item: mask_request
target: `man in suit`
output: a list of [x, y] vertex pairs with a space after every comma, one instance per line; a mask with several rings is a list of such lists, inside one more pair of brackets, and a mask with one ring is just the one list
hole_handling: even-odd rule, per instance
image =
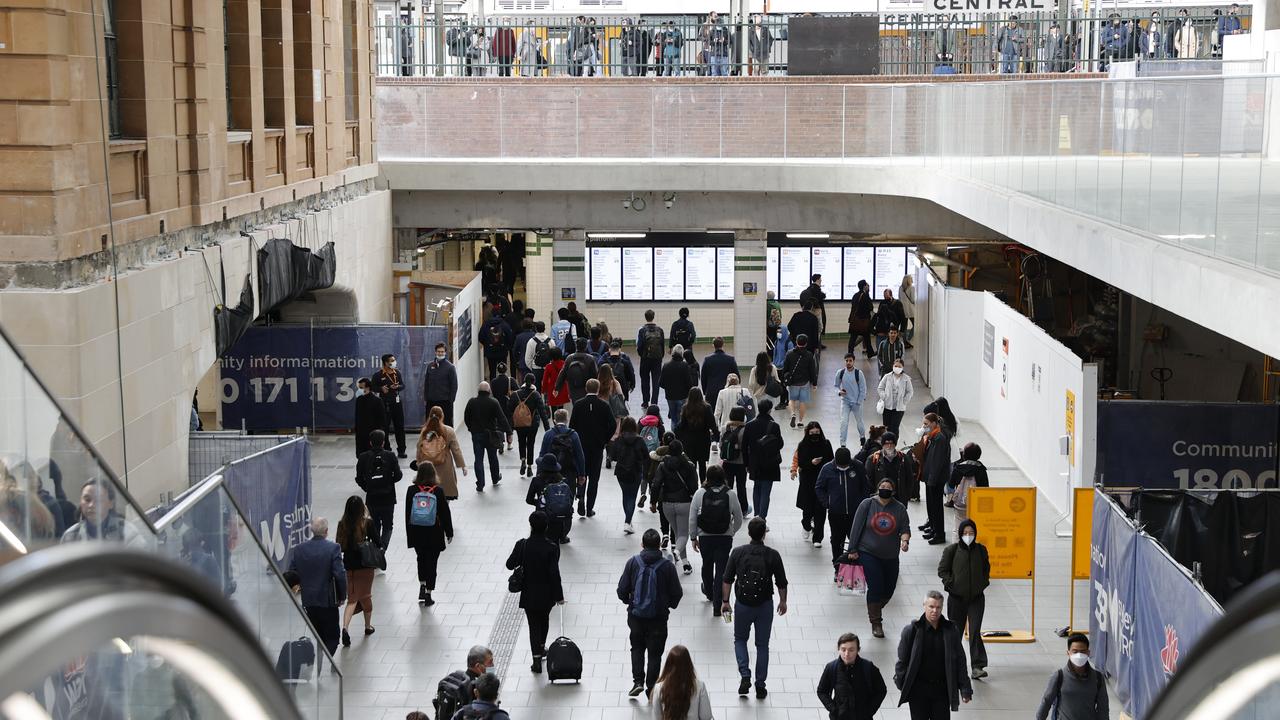
[[600, 382], [593, 378], [586, 382], [586, 395], [574, 405], [569, 427], [577, 432], [585, 455], [587, 482], [585, 486], [580, 485], [578, 495], [578, 513], [580, 517], [593, 517], [605, 447], [613, 436], [617, 425], [617, 420], [608, 402], [599, 397]]
[[405, 443], [405, 428], [403, 408], [401, 402], [400, 393], [404, 388], [403, 378], [398, 369], [394, 354], [386, 354], [381, 357], [382, 367], [372, 376], [370, 381], [376, 395], [380, 397], [385, 407], [387, 418], [384, 428], [390, 435], [393, 431], [397, 446], [397, 454], [399, 458], [406, 458]]
[[345, 603], [347, 591], [347, 577], [343, 563], [341, 550], [338, 544], [327, 539], [329, 528], [327, 518], [314, 516], [310, 524], [312, 538], [293, 549], [288, 569], [297, 574], [301, 587], [301, 602], [305, 611], [330, 654], [335, 652], [339, 643], [339, 608]]
[[368, 378], [359, 378], [358, 383], [359, 393], [356, 397], [354, 431], [357, 457], [370, 449], [370, 435], [375, 430], [387, 430], [387, 419], [385, 405], [382, 399], [375, 394]]
[[724, 341], [722, 337], [716, 337], [713, 341], [713, 352], [703, 360], [700, 376], [702, 390], [705, 398], [708, 402], [715, 403], [721, 390], [725, 387], [728, 376], [738, 371], [737, 360], [723, 351]]

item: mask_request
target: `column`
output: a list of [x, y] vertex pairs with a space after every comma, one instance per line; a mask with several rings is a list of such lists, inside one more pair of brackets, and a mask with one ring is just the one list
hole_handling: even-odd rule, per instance
[[[568, 302], [575, 301], [580, 309], [585, 301], [586, 293], [585, 260], [586, 255], [585, 246], [586, 235], [584, 230], [555, 230], [553, 234], [552, 259], [552, 312], [566, 306]], [[554, 316], [547, 320], [548, 328], [554, 320]]]
[[767, 275], [766, 230], [738, 230], [735, 235], [734, 288], [734, 354], [740, 366], [749, 367], [753, 365], [757, 354], [765, 349]]

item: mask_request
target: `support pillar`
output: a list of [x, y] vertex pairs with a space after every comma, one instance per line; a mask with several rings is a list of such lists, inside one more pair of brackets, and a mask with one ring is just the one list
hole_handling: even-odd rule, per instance
[[[552, 259], [552, 307], [556, 310], [566, 306], [569, 301], [575, 301], [579, 309], [584, 305], [586, 294], [585, 259], [585, 243], [586, 237], [585, 230], [555, 230], [553, 234]], [[547, 320], [548, 328], [554, 320], [553, 316]]]
[[734, 278], [734, 354], [741, 368], [753, 366], [757, 354], [765, 349], [767, 308], [766, 303], [767, 279], [766, 230], [740, 230], [735, 233]]

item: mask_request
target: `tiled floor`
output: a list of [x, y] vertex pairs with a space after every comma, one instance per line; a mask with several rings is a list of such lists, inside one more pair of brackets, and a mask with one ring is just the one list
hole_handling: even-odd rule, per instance
[[[345, 678], [345, 716], [361, 720], [402, 719], [412, 708], [430, 712], [436, 684], [445, 673], [461, 668], [470, 645], [488, 644], [506, 598], [504, 561], [514, 541], [527, 534], [525, 487], [510, 453], [503, 458], [503, 484], [480, 495], [464, 480], [461, 498], [453, 506], [456, 540], [442, 557], [435, 607], [419, 608], [412, 552], [405, 548], [400, 514], [386, 572], [374, 581], [376, 634], [366, 638], [353, 631], [354, 645], [337, 653]], [[685, 598], [670, 620], [670, 643], [688, 645], [698, 671], [711, 692], [716, 718], [825, 718], [814, 690], [823, 664], [835, 657], [834, 639], [844, 631], [857, 632], [863, 640], [863, 654], [879, 666], [891, 686], [897, 634], [904, 623], [919, 616], [925, 591], [940, 587], [935, 570], [942, 548], [915, 541], [904, 558], [897, 593], [885, 612], [888, 639], [871, 638], [862, 599], [838, 595], [830, 581], [829, 549], [814, 549], [804, 540], [794, 502], [796, 484], [786, 480], [775, 487], [768, 543], [782, 552], [790, 582], [789, 614], [774, 621], [767, 700], [739, 699], [731, 627], [712, 615], [698, 590], [697, 555], [694, 575], [684, 578]], [[626, 699], [630, 678], [625, 607], [616, 599], [615, 586], [625, 560], [639, 550], [639, 534], [626, 538], [621, 531], [621, 491], [606, 470], [595, 518], [575, 522], [572, 543], [564, 548], [561, 566], [568, 601], [564, 607], [564, 630], [584, 652], [585, 676], [581, 684], [551, 686], [529, 671], [530, 658], [523, 618], [509, 666], [502, 669], [502, 705], [517, 719], [596, 720], [649, 717], [649, 706]], [[1041, 497], [1034, 644], [988, 646], [990, 678], [975, 683], [974, 702], [961, 708], [959, 716], [996, 720], [1032, 718], [1050, 672], [1065, 662], [1064, 643], [1053, 630], [1067, 624], [1069, 540], [1054, 537], [1055, 510]], [[344, 499], [355, 490], [349, 439], [320, 437], [314, 447], [315, 511], [337, 522]], [[1031, 583], [998, 580], [988, 592], [986, 629], [1027, 629], [1031, 624]], [[993, 486], [1030, 484], [980, 426], [962, 419], [956, 446], [972, 441], [982, 445]], [[831, 437], [838, 429], [838, 400], [833, 391], [820, 391], [815, 415]], [[919, 421], [919, 409], [931, 399], [916, 376], [917, 393], [903, 426]], [[906, 707], [896, 708], [898, 693], [892, 689], [879, 718], [906, 720]], [[1077, 624], [1087, 624], [1087, 597], [1084, 583], [1077, 584]], [[646, 512], [636, 514], [637, 530], [657, 526], [657, 517]], [[798, 435], [780, 415], [789, 454]], [[823, 361], [824, 388], [832, 382], [837, 362]], [[910, 504], [913, 525], [923, 522], [923, 505]], [[868, 421], [874, 413], [874, 396], [864, 406]], [[552, 615], [552, 638], [560, 631], [556, 613]]]

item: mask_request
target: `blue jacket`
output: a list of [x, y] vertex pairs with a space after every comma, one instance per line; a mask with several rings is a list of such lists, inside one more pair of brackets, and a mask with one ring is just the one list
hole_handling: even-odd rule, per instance
[[455, 366], [447, 359], [438, 361], [433, 359], [427, 364], [423, 382], [425, 402], [429, 405], [433, 402], [454, 402], [457, 394], [457, 376]]
[[785, 326], [779, 326], [779, 333], [776, 339], [772, 360], [775, 367], [782, 368], [785, 362], [786, 353], [790, 350], [790, 339], [789, 332]]
[[738, 373], [738, 365], [736, 359], [722, 350], [717, 350], [704, 358], [700, 371], [702, 388], [706, 402], [714, 405], [719, 392], [726, 386], [728, 374]]
[[819, 472], [815, 485], [815, 494], [818, 499], [829, 511], [844, 514], [852, 518], [862, 500], [868, 497], [866, 476], [863, 467], [855, 461], [851, 461], [851, 466], [844, 470], [838, 469], [834, 460], [825, 464]]
[[[525, 362], [525, 353], [528, 343], [533, 337], [535, 333], [531, 330], [527, 330], [516, 335], [513, 346], [513, 357], [515, 361], [515, 367], [522, 371], [527, 373], [530, 369]], [[523, 381], [523, 374], [517, 378], [518, 383]]]
[[570, 435], [573, 448], [575, 463], [574, 473], [571, 477], [564, 467], [560, 471], [567, 476], [574, 478], [586, 476], [586, 460], [580, 439], [577, 432], [564, 425], [556, 425], [543, 434], [543, 440], [539, 452], [539, 457], [552, 452], [552, 444], [559, 435], [566, 434]]
[[318, 537], [314, 537], [308, 541], [297, 546], [292, 552], [288, 570], [298, 573], [301, 583], [301, 602], [304, 607], [319, 608], [338, 607], [346, 601], [347, 587], [347, 578], [340, 547], [337, 543]]
[[670, 609], [676, 608], [683, 596], [683, 590], [674, 564], [663, 557], [659, 549], [645, 549], [638, 555], [632, 557], [627, 561], [617, 587], [617, 594], [620, 600], [628, 605], [629, 611], [633, 601], [636, 576], [642, 562], [646, 564], [660, 563], [657, 572], [657, 594], [659, 613], [658, 619], [665, 621], [669, 616]]
[[1123, 23], [1117, 27], [1110, 24], [1105, 25], [1100, 32], [1100, 38], [1102, 46], [1105, 50], [1113, 55], [1118, 56], [1123, 55], [1124, 49], [1127, 45], [1129, 40], [1129, 29]]
[[573, 344], [574, 330], [573, 324], [566, 320], [561, 319], [556, 321], [549, 329], [549, 334], [555, 344], [561, 351], [565, 355], [572, 353], [574, 350]]
[[1219, 36], [1219, 43], [1223, 43], [1222, 37], [1233, 34], [1242, 29], [1241, 22], [1239, 16], [1227, 15], [1218, 16], [1217, 24], [1217, 28]]
[[842, 399], [847, 405], [860, 406], [865, 400], [867, 393], [865, 374], [856, 367], [851, 371], [841, 367], [838, 371], [834, 387], [839, 391], [844, 390], [845, 394]]

